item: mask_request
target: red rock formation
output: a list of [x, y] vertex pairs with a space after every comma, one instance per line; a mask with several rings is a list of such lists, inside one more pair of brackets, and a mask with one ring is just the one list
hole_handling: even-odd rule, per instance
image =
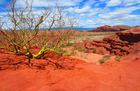
[[98, 28], [92, 31], [95, 32], [115, 32], [127, 30], [131, 28], [130, 26], [120, 25], [113, 26], [105, 25], [104, 26], [98, 27], [96, 27]]
[[113, 26], [111, 27], [115, 30], [122, 31], [127, 30], [131, 28], [130, 26], [122, 25], [115, 25], [117, 26]]
[[117, 36], [121, 37], [120, 38], [120, 40], [124, 41], [128, 41], [129, 43], [136, 42], [140, 41], [140, 27], [136, 27], [132, 28], [129, 30], [124, 31], [116, 34], [118, 35]]
[[86, 43], [85, 42], [85, 46], [88, 52], [92, 50], [92, 53], [94, 50], [94, 53], [96, 49], [97, 50], [96, 53], [101, 53], [102, 51], [102, 54], [113, 54], [122, 56], [123, 55], [127, 55], [137, 50], [138, 48], [140, 51], [140, 27], [136, 27], [125, 31], [116, 33], [117, 34], [103, 39], [102, 41], [94, 41]]

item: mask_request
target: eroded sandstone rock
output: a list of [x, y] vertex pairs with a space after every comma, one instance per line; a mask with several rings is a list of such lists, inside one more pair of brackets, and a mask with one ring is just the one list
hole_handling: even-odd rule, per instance
[[140, 27], [136, 27], [132, 28], [128, 30], [121, 32], [119, 32], [112, 36], [105, 38], [101, 41], [94, 41], [85, 43], [85, 48], [88, 49], [86, 50], [91, 52], [91, 50], [95, 51], [96, 49], [96, 53], [108, 54], [121, 55], [119, 56], [127, 55], [134, 52], [134, 51], [139, 50], [140, 50]]

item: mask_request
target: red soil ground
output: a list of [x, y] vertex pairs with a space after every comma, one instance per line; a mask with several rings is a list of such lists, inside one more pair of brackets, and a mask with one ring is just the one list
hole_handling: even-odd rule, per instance
[[[95, 64], [97, 61], [97, 57], [100, 58], [99, 55], [87, 55], [88, 58], [85, 63], [84, 61], [66, 56], [59, 55], [53, 52], [48, 52], [42, 59], [38, 60], [32, 60], [33, 63], [30, 66], [27, 62], [27, 61], [26, 57], [22, 56], [18, 56], [10, 54], [0, 54], [0, 91], [140, 91], [140, 55], [140, 51], [139, 46], [140, 48], [140, 43], [135, 43], [137, 44], [134, 43], [133, 47], [133, 51], [128, 55], [120, 60], [120, 62], [116, 61], [113, 59], [111, 59], [103, 64]], [[137, 36], [135, 37], [139, 41], [135, 41], [131, 40], [131, 41], [136, 42], [140, 41], [139, 40], [139, 35], [135, 35]], [[77, 58], [81, 58], [83, 57], [77, 55]], [[85, 57], [86, 59], [86, 55], [84, 53]], [[129, 37], [128, 35], [125, 36]], [[81, 55], [81, 53], [78, 54]], [[2, 52], [4, 51], [3, 49]]]
[[[77, 59], [69, 58], [68, 57], [52, 56], [52, 54], [50, 54], [46, 56], [54, 59], [51, 60], [60, 59], [61, 59], [61, 62], [65, 60], [67, 62], [62, 62], [68, 64], [68, 65], [65, 66], [72, 67], [74, 66], [74, 69], [64, 69], [66, 68], [60, 69], [53, 69], [53, 67], [47, 66], [45, 70], [34, 68], [28, 68], [27, 65], [23, 65], [18, 68], [12, 69], [14, 67], [9, 68], [0, 71], [0, 91], [140, 91], [140, 66], [139, 68], [140, 63], [140, 59], [136, 59], [132, 61], [126, 58], [120, 62], [114, 61], [109, 61], [104, 64], [100, 65], [99, 65], [88, 63], [83, 62]], [[0, 66], [4, 64], [1, 64], [5, 61], [4, 57], [5, 58], [13, 59], [13, 62], [16, 58], [16, 63], [18, 63], [18, 60], [24, 60], [23, 62], [25, 61], [25, 57], [20, 57], [13, 55], [5, 54], [1, 54], [0, 57]], [[44, 63], [45, 61], [37, 60], [40, 63]], [[11, 63], [6, 61], [8, 65], [9, 63]], [[69, 66], [70, 63], [73, 66]]]

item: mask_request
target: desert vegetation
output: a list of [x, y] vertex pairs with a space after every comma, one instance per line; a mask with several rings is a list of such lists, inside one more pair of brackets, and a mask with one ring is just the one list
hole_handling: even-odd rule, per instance
[[[62, 9], [56, 3], [56, 6], [52, 8], [49, 7], [44, 9], [41, 14], [38, 15], [33, 12], [32, 3], [34, 1], [31, 1], [25, 0], [25, 7], [20, 7], [16, 6], [17, 0], [12, 0], [10, 4], [8, 5], [8, 9], [9, 11], [7, 15], [10, 20], [8, 23], [10, 22], [11, 26], [10, 25], [9, 27], [7, 23], [1, 24], [1, 28], [0, 32], [1, 38], [1, 46], [3, 46], [8, 52], [9, 53], [13, 53], [19, 55], [24, 55], [28, 57], [30, 64], [31, 59], [37, 58], [38, 59], [42, 57], [43, 57], [44, 54], [49, 51], [53, 51], [58, 53], [62, 53], [64, 51], [61, 49], [61, 45], [62, 46], [69, 44], [69, 40], [72, 34], [73, 36], [74, 32], [73, 30], [72, 32], [72, 28], [77, 24], [76, 20], [69, 17], [64, 16]], [[66, 26], [66, 23], [68, 27], [69, 25], [69, 29], [65, 31], [52, 31], [52, 28], [59, 28], [61, 29]], [[45, 31], [41, 30], [42, 25], [43, 26], [47, 26], [49, 28]], [[37, 51], [39, 52], [36, 53], [31, 50], [36, 47], [38, 49]], [[8, 29], [4, 29], [3, 26], [3, 25], [8, 26]]]
[[[91, 18], [95, 11], [95, 18], [102, 15], [97, 12], [107, 11], [102, 7], [101, 11], [96, 3], [104, 0], [98, 0], [91, 4], [96, 4], [96, 9], [88, 10], [93, 7], [88, 7], [93, 0], [81, 0], [83, 1], [80, 6], [74, 6], [81, 1], [79, 0], [10, 0], [4, 0], [9, 3], [4, 7], [3, 15], [0, 14], [0, 91], [140, 91], [140, 55], [140, 26], [114, 25], [105, 25], [98, 27], [94, 29], [81, 31], [76, 29], [80, 23], [80, 28], [87, 29], [89, 28], [84, 28], [84, 25], [92, 25], [90, 23], [94, 22], [93, 26], [103, 24], [106, 20], [107, 22], [110, 20], [106, 19], [103, 23], [102, 19], [111, 17], [114, 15], [119, 15], [113, 11], [113, 14], [110, 13], [103, 17], [98, 21], [91, 19]], [[86, 15], [87, 14], [89, 20], [84, 20]], [[47, 5], [41, 2], [47, 2], [50, 4]], [[115, 24], [115, 21], [121, 18], [113, 20], [113, 24]], [[111, 7], [107, 9], [109, 13]], [[134, 15], [129, 17], [131, 18], [135, 17]], [[4, 2], [0, 1], [0, 5]], [[43, 4], [41, 8], [39, 4]], [[131, 6], [127, 6], [128, 9]], [[97, 23], [100, 21], [102, 23]], [[127, 13], [127, 10], [124, 11]], [[18, 2], [22, 1], [22, 3]], [[125, 5], [119, 6], [121, 7]], [[1, 5], [0, 8], [1, 11]]]

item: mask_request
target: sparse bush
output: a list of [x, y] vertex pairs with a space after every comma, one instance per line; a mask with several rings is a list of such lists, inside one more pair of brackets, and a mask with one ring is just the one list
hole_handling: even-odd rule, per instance
[[115, 59], [116, 61], [120, 62], [121, 58], [121, 56], [116, 56]]
[[81, 52], [85, 52], [86, 50], [84, 47], [80, 46], [75, 46], [75, 50], [77, 50]]
[[65, 45], [68, 46], [72, 46], [74, 44], [69, 42]]
[[[9, 6], [8, 14], [7, 14], [10, 21], [11, 22], [7, 22], [10, 23], [12, 27], [10, 27], [6, 30], [0, 28], [0, 35], [2, 35], [2, 42], [6, 44], [7, 48], [6, 49], [16, 54], [20, 55], [24, 55], [28, 57], [30, 63], [32, 58], [41, 58], [46, 52], [50, 51], [54, 51], [61, 54], [65, 52], [61, 49], [62, 45], [68, 42], [70, 38], [73, 33], [73, 31], [56, 31], [58, 32], [51, 31], [52, 27], [56, 27], [61, 28], [65, 27], [65, 24], [67, 24], [70, 22], [70, 24], [69, 26], [71, 30], [73, 26], [74, 28], [74, 24], [72, 22], [72, 19], [64, 17], [64, 15], [60, 7], [56, 5], [56, 7], [54, 11], [49, 7], [44, 9], [39, 15], [32, 11], [32, 2], [29, 1], [31, 0], [25, 0], [25, 7], [19, 7], [19, 8], [15, 5], [17, 5], [17, 0], [12, 0]], [[48, 30], [47, 32], [43, 31], [40, 30], [41, 26], [43, 26], [44, 22], [46, 25], [46, 21], [48, 25]], [[38, 49], [38, 53], [36, 53], [32, 52], [32, 50], [35, 45]], [[69, 21], [70, 19], [71, 21]]]
[[103, 58], [99, 60], [99, 63], [102, 64], [106, 62], [106, 61], [110, 59], [111, 56], [110, 55], [106, 55], [104, 56], [103, 57]]

